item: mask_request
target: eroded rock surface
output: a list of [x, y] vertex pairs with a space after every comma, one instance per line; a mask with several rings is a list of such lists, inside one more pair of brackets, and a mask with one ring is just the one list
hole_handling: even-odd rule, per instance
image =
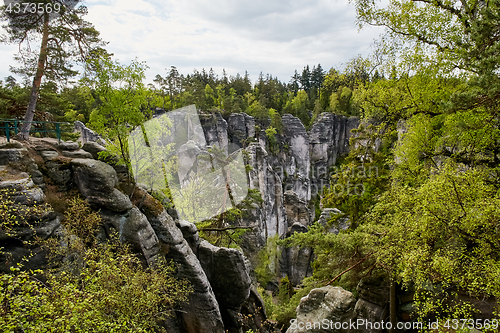
[[348, 329], [336, 329], [335, 326], [331, 327], [330, 323], [347, 322], [352, 321], [355, 317], [354, 309], [356, 304], [356, 300], [352, 293], [340, 287], [325, 286], [321, 288], [313, 289], [306, 297], [302, 298], [297, 309], [297, 317], [295, 322], [288, 328], [287, 333], [310, 333], [333, 332], [353, 332]]
[[235, 249], [223, 248], [214, 246], [202, 239], [198, 248], [198, 258], [206, 274], [218, 302], [225, 328], [233, 332], [239, 332], [242, 325], [241, 307], [250, 296], [250, 290], [251, 282], [249, 274], [249, 269], [245, 262], [245, 259], [242, 253]]

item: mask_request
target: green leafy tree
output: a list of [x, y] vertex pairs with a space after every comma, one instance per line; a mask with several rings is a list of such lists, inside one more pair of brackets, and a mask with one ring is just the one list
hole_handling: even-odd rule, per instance
[[91, 60], [91, 64], [95, 69], [95, 74], [85, 78], [81, 81], [95, 91], [96, 97], [99, 101], [97, 108], [91, 112], [89, 126], [109, 140], [108, 151], [120, 155], [124, 163], [130, 166], [130, 160], [127, 136], [133, 128], [140, 125], [152, 115], [151, 109], [162, 104], [161, 98], [150, 91], [144, 84], [146, 65], [135, 60], [129, 65], [122, 65], [106, 56]]
[[[387, 163], [387, 147], [392, 143], [390, 136], [383, 132], [388, 129], [386, 127], [370, 125], [366, 126], [361, 125], [359, 129], [353, 130], [354, 135], [351, 139], [351, 150], [344, 162], [336, 171], [337, 171], [332, 177], [330, 188], [326, 189], [322, 200], [323, 206], [337, 208], [349, 217], [351, 230], [358, 226], [360, 218], [371, 208], [388, 186], [389, 170]], [[382, 143], [386, 146], [381, 148]]]
[[475, 169], [463, 169], [457, 172], [457, 166], [450, 160], [438, 168], [432, 167], [432, 172], [427, 179], [418, 186], [410, 186], [396, 183], [381, 199], [374, 210], [367, 218], [386, 228], [381, 239], [382, 244], [377, 255], [378, 261], [381, 265], [393, 267], [395, 275], [403, 286], [414, 289], [418, 315], [423, 318], [431, 314], [444, 318], [470, 318], [480, 310], [460, 299], [459, 295], [465, 293], [482, 297], [498, 297], [500, 290], [498, 283], [498, 271], [500, 260], [496, 250], [500, 245], [495, 224], [498, 218], [498, 188], [488, 183], [486, 172]]
[[417, 1], [405, 0], [391, 1], [390, 6], [382, 7], [376, 2], [368, 0], [355, 0], [360, 27], [365, 24], [387, 27], [387, 35], [383, 49], [390, 55], [400, 57], [402, 65], [415, 70], [431, 66], [436, 67], [443, 73], [465, 74], [468, 79], [468, 89], [458, 92], [454, 97], [450, 106], [454, 109], [459, 109], [483, 106], [496, 113], [500, 94], [500, 80], [498, 73], [500, 66], [500, 50], [497, 42], [498, 36], [498, 21], [500, 21], [500, 4], [495, 1], [475, 1], [471, 0], [458, 2], [441, 0], [437, 1]]
[[210, 85], [208, 84], [206, 84], [205, 89], [205, 95], [207, 106], [208, 108], [215, 106], [217, 103], [217, 98], [214, 91]]
[[300, 90], [295, 97], [288, 101], [285, 107], [285, 111], [289, 112], [293, 115], [297, 117], [301, 120], [303, 124], [308, 125], [310, 120], [309, 114], [308, 114], [307, 110], [309, 103], [309, 96], [305, 90]]

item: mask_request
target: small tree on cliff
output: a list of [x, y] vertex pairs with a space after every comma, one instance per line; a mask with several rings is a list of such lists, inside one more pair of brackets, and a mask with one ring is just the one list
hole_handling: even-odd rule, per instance
[[[1, 20], [9, 22], [4, 27], [8, 33], [0, 38], [3, 43], [15, 43], [19, 45], [20, 53], [14, 58], [22, 64], [20, 68], [12, 68], [13, 72], [33, 78], [33, 83], [25, 116], [25, 122], [22, 127], [19, 138], [24, 140], [28, 138], [31, 125], [34, 115], [42, 79], [44, 75], [50, 80], [57, 81], [66, 80], [70, 77], [77, 75], [78, 71], [72, 68], [74, 63], [87, 59], [92, 50], [101, 48], [104, 44], [99, 37], [99, 32], [88, 22], [82, 18], [87, 12], [87, 8], [83, 6], [74, 7], [80, 1], [48, 0], [34, 0], [29, 3], [19, 3], [15, 1], [9, 1], [7, 5], [2, 6]], [[41, 39], [40, 50], [32, 50], [29, 43]]]
[[143, 84], [147, 67], [146, 63], [135, 60], [129, 65], [122, 65], [117, 61], [113, 61], [109, 55], [103, 55], [89, 60], [88, 65], [93, 69], [92, 74], [82, 79], [82, 83], [93, 89], [98, 100], [98, 107], [93, 110], [90, 116], [89, 126], [101, 135], [108, 139], [110, 144], [107, 145], [108, 153], [121, 155], [121, 162], [130, 167], [130, 160], [127, 137], [132, 129], [142, 124], [152, 116], [152, 109], [163, 104], [161, 97], [156, 95]]

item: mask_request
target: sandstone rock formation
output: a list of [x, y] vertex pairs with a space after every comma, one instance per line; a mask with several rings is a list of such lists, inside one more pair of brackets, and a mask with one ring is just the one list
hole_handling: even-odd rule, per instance
[[321, 288], [313, 289], [306, 297], [302, 298], [297, 309], [297, 318], [291, 325], [286, 332], [289, 333], [306, 333], [337, 332], [348, 333], [353, 331], [348, 328], [335, 328], [335, 323], [348, 323], [356, 319], [354, 309], [356, 304], [356, 300], [352, 293], [340, 287], [325, 286]]
[[[261, 199], [246, 202], [242, 217], [231, 222], [236, 226], [251, 228], [242, 237], [241, 247], [249, 261], [238, 251], [216, 247], [200, 239], [195, 225], [180, 219], [172, 207], [168, 211], [143, 188], [127, 185], [128, 171], [126, 167], [98, 160], [99, 154], [106, 149], [97, 142], [99, 138], [78, 124], [85, 141], [82, 148], [76, 143], [66, 142], [55, 144], [48, 142], [32, 143], [29, 148], [15, 142], [0, 147], [0, 172], [10, 172], [10, 165], [23, 165], [23, 174], [17, 173], [15, 179], [0, 179], [0, 187], [19, 188], [23, 194], [15, 200], [24, 204], [43, 200], [43, 192], [48, 182], [64, 192], [77, 190], [95, 209], [100, 211], [104, 224], [103, 238], [116, 229], [122, 241], [128, 243], [143, 256], [144, 262], [152, 264], [161, 256], [177, 263], [179, 277], [187, 279], [195, 290], [174, 318], [164, 324], [171, 333], [190, 332], [242, 332], [243, 328], [268, 332], [273, 326], [267, 321], [262, 301], [251, 283], [252, 267], [256, 266], [256, 253], [266, 245], [267, 239], [275, 235], [282, 237], [294, 232], [305, 232], [314, 220], [314, 210], [308, 203], [328, 182], [330, 169], [340, 155], [347, 152], [350, 132], [358, 123], [357, 118], [346, 118], [328, 113], [322, 114], [308, 132], [297, 117], [290, 115], [282, 116], [283, 132], [277, 135], [277, 149], [270, 149], [263, 129], [257, 134], [254, 118], [243, 113], [230, 115], [227, 121], [218, 113], [202, 114], [199, 121], [181, 112], [168, 113], [175, 125], [166, 133], [179, 151], [179, 165], [186, 166], [178, 176], [181, 183], [190, 178], [190, 173], [211, 168], [205, 157], [209, 157], [208, 148], [216, 146], [228, 155], [243, 147], [249, 190]], [[286, 248], [282, 250], [282, 258], [279, 264], [281, 277], [288, 276], [293, 284], [299, 284], [303, 278], [311, 273], [310, 263], [314, 256], [311, 249]], [[60, 225], [60, 217], [52, 213], [40, 220], [39, 228], [44, 237], [54, 236]], [[23, 256], [22, 246], [9, 238], [10, 249], [19, 258]], [[369, 308], [360, 303], [359, 312], [377, 314], [378, 308]], [[39, 257], [30, 267], [43, 266], [43, 258]], [[324, 211], [323, 220], [328, 220], [333, 211]], [[351, 305], [348, 297], [341, 302], [350, 309]], [[331, 299], [326, 290], [322, 299]], [[25, 237], [31, 237], [27, 231], [23, 231]]]
[[[160, 255], [172, 260], [176, 263], [179, 277], [190, 282], [194, 290], [189, 296], [189, 301], [182, 306], [176, 317], [165, 322], [165, 327], [172, 333], [224, 332], [228, 330], [232, 332], [241, 332], [242, 307], [250, 299], [250, 275], [249, 268], [242, 254], [236, 250], [216, 247], [198, 239], [196, 226], [184, 221], [174, 221], [159, 202], [143, 189], [136, 188], [131, 199], [119, 190], [119, 178], [114, 168], [104, 162], [89, 158], [73, 158], [62, 156], [64, 152], [77, 147], [68, 142], [67, 144], [41, 147], [32, 150], [41, 165], [42, 178], [55, 183], [56, 179], [66, 189], [76, 189], [94, 207], [100, 210], [104, 225], [104, 238], [114, 230], [118, 232], [121, 241], [130, 244], [135, 251], [142, 254], [146, 263], [153, 264]], [[25, 167], [19, 161], [24, 160], [34, 163], [27, 150], [18, 143], [0, 149], [0, 155], [5, 156], [11, 164], [2, 167], [1, 171], [12, 176], [0, 178], [0, 188], [17, 190], [15, 199], [19, 204], [30, 205], [35, 201], [41, 202], [44, 198], [43, 191], [30, 179], [28, 174], [15, 169]], [[61, 228], [60, 217], [55, 213], [47, 212], [37, 223], [35, 228], [22, 228], [9, 235], [1, 234], [0, 239], [10, 257], [2, 261], [2, 271], [8, 271], [8, 267], [17, 263], [30, 251], [24, 247], [22, 241], [31, 239], [35, 234], [40, 237], [57, 236], [57, 231]], [[40, 254], [32, 257], [25, 268], [42, 268], [47, 264], [44, 255]], [[31, 167], [32, 173], [40, 179], [38, 168]]]

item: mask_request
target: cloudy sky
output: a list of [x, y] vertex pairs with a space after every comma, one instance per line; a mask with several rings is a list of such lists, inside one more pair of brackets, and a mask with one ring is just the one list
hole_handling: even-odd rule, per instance
[[[306, 64], [312, 66], [320, 63], [325, 70], [334, 67], [338, 68], [357, 55], [367, 56], [372, 50], [372, 41], [378, 37], [382, 30], [368, 27], [358, 31], [355, 21], [354, 7], [345, 0], [196, 0], [87, 0], [88, 14], [86, 19], [94, 24], [104, 40], [109, 42], [107, 49], [122, 63], [128, 63], [135, 58], [146, 63], [150, 68], [147, 73], [147, 81], [151, 82], [156, 74], [165, 75], [167, 67], [176, 66], [180, 73], [187, 74], [197, 70], [213, 68], [220, 76], [224, 67], [228, 75], [244, 74], [247, 69], [252, 80], [256, 80], [260, 72], [278, 77], [281, 81], [288, 82], [295, 69], [300, 72]], [[0, 45], [0, 80], [9, 75], [9, 65], [14, 64], [13, 56], [18, 48], [8, 45]]]

